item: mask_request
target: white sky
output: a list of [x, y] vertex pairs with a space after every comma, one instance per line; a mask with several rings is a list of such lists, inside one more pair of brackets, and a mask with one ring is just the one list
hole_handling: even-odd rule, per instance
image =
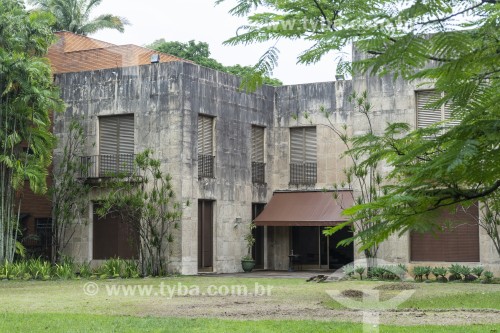
[[[95, 10], [94, 15], [109, 13], [127, 18], [131, 23], [122, 34], [116, 31], [104, 30], [93, 35], [91, 37], [117, 44], [128, 44], [145, 45], [163, 37], [166, 41], [178, 41], [185, 42], [191, 40], [207, 42], [210, 46], [211, 56], [225, 65], [239, 64], [244, 65], [254, 65], [272, 43], [264, 44], [255, 44], [247, 46], [222, 46], [223, 41], [235, 35], [237, 28], [246, 23], [246, 19], [231, 16], [228, 11], [235, 2], [230, 0], [218, 6], [214, 5], [215, 0], [184, 0], [180, 1], [170, 0], [143, 0], [139, 1], [111, 0], [104, 0], [102, 4]], [[333, 81], [335, 73], [335, 54], [328, 55], [319, 63], [312, 65], [296, 65], [297, 57], [301, 51], [307, 49], [309, 44], [303, 41], [290, 41], [282, 40], [277, 45], [280, 51], [279, 66], [274, 70], [274, 75], [286, 84], [291, 84], [328, 81]]]

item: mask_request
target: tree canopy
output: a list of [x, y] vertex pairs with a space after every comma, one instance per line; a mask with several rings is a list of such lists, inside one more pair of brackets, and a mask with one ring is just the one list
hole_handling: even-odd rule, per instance
[[38, 193], [46, 191], [47, 168], [50, 164], [54, 139], [51, 133], [49, 112], [62, 110], [63, 104], [53, 83], [50, 66], [45, 56], [48, 48], [54, 38], [50, 27], [52, 17], [45, 13], [37, 12], [28, 13], [20, 1], [12, 0], [0, 0], [0, 198], [0, 260], [12, 260], [14, 252], [18, 217], [14, 210], [17, 202], [14, 192], [23, 185], [25, 180], [29, 181], [32, 189]]
[[130, 24], [125, 18], [109, 14], [103, 14], [91, 19], [90, 15], [102, 2], [102, 0], [29, 0], [30, 4], [35, 5], [38, 10], [44, 11], [52, 14], [55, 18], [53, 25], [53, 30], [58, 31], [63, 30], [83, 35], [87, 35], [95, 33], [100, 30], [107, 29], [112, 29], [124, 32], [125, 25]]
[[[210, 57], [211, 54], [208, 43], [202, 42], [197, 42], [193, 40], [186, 43], [175, 41], [170, 41], [168, 42], [163, 39], [159, 39], [146, 47], [185, 59], [193, 61], [198, 64], [206, 67], [225, 72], [235, 75], [245, 77], [254, 72], [254, 66], [240, 66], [242, 65], [225, 66], [216, 60]], [[276, 86], [282, 85], [282, 81], [271, 77], [272, 73], [269, 72], [268, 75], [263, 75], [261, 83]]]
[[[380, 213], [369, 218], [375, 225], [367, 231], [374, 242], [382, 241], [392, 233], [418, 228], [441, 228], [430, 219], [422, 219], [421, 214], [459, 203], [466, 205], [499, 194], [500, 179], [500, 0], [449, 0], [409, 1], [383, 0], [307, 0], [295, 1], [273, 0], [238, 0], [230, 14], [248, 16], [249, 23], [241, 28], [237, 35], [227, 40], [226, 44], [245, 44], [283, 39], [303, 39], [311, 41], [314, 45], [299, 56], [299, 63], [313, 63], [331, 52], [353, 43], [362, 56], [349, 66], [340, 66], [337, 70], [351, 67], [354, 74], [390, 75], [419, 83], [431, 83], [443, 97], [432, 106], [452, 105], [452, 116], [460, 123], [452, 127], [443, 123], [424, 129], [412, 129], [406, 124], [390, 124], [384, 133], [357, 138], [357, 149], [369, 154], [368, 162], [375, 160], [385, 160], [393, 169], [386, 179], [383, 195], [373, 202], [356, 206], [347, 210], [353, 221], [365, 217], [374, 209], [379, 209]], [[270, 65], [276, 60], [271, 58]]]

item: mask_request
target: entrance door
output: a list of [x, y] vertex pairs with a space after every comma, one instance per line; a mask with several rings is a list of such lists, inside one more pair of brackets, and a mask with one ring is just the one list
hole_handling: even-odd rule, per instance
[[291, 227], [290, 247], [293, 251], [301, 265], [305, 269], [336, 269], [353, 261], [354, 257], [354, 251], [352, 243], [346, 247], [342, 246], [336, 247], [341, 240], [352, 237], [352, 232], [347, 229], [339, 231], [333, 235], [328, 237], [323, 234], [325, 227], [309, 226], [304, 226], [300, 227]]
[[199, 200], [198, 207], [198, 269], [201, 271], [213, 271], [213, 201]]
[[[255, 242], [252, 249], [252, 255], [256, 262], [255, 268], [260, 269], [264, 268], [264, 226], [258, 226], [252, 230], [253, 235], [255, 239]], [[252, 203], [252, 222], [263, 210], [266, 204], [257, 203]]]

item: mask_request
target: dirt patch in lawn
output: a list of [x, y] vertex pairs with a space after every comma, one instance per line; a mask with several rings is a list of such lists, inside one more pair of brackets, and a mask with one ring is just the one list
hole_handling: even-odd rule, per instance
[[[307, 302], [290, 299], [277, 303], [273, 299], [265, 297], [255, 298], [211, 297], [186, 297], [181, 300], [177, 299], [172, 302], [162, 302], [158, 304], [148, 304], [140, 309], [135, 315], [148, 316], [193, 317], [205, 317], [226, 319], [257, 320], [269, 319], [276, 320], [282, 319], [311, 320], [328, 320], [358, 322], [363, 322], [363, 312], [359, 310], [337, 309], [330, 309], [321, 302]], [[380, 312], [380, 324], [407, 325], [454, 325], [500, 323], [500, 310], [448, 310], [444, 311], [434, 310], [391, 310]]]
[[378, 286], [373, 289], [377, 290], [412, 290], [417, 289], [417, 287], [414, 283], [410, 283], [402, 282], [400, 283], [393, 283], [385, 284]]
[[357, 299], [363, 298], [364, 294], [363, 291], [359, 290], [347, 289], [349, 290], [343, 290], [340, 294], [345, 297]]

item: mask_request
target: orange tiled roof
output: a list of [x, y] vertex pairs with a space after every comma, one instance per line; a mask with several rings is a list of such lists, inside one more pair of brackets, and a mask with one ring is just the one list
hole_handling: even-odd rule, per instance
[[52, 69], [54, 74], [61, 73], [86, 71], [121, 67], [125, 67], [150, 64], [152, 54], [160, 54], [160, 62], [182, 61], [191, 62], [168, 54], [155, 51], [135, 45], [116, 45], [68, 32], [57, 32], [58, 41], [49, 48], [48, 57], [51, 63]]

